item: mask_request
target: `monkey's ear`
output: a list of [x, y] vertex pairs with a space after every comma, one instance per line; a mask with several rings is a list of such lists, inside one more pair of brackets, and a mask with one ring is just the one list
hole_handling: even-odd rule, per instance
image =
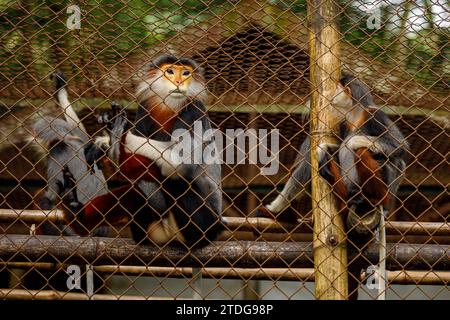
[[148, 71], [152, 70], [159, 69], [159, 68], [154, 62], [150, 62], [148, 65]]
[[195, 70], [196, 73], [203, 77], [205, 77], [205, 69], [203, 67], [199, 66], [197, 66], [197, 68]]

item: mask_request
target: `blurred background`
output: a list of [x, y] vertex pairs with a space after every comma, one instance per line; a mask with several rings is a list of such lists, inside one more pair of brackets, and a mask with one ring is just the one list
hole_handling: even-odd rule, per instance
[[[0, 209], [20, 211], [34, 208], [38, 191], [46, 186], [44, 162], [28, 144], [31, 125], [44, 115], [62, 116], [54, 101], [50, 76], [58, 68], [67, 75], [70, 97], [89, 133], [96, 136], [102, 129], [94, 117], [113, 101], [122, 102], [132, 114], [136, 108], [134, 90], [149, 62], [162, 52], [194, 58], [205, 70], [209, 96], [207, 106], [215, 128], [264, 128], [280, 130], [280, 171], [274, 176], [262, 176], [255, 165], [223, 165], [224, 217], [251, 217], [262, 203], [268, 203], [285, 183], [299, 147], [310, 127], [305, 102], [310, 98], [307, 0], [177, 1], [32, 1], [0, 1]], [[336, 1], [336, 16], [342, 37], [340, 43], [342, 68], [369, 84], [377, 103], [401, 129], [411, 146], [405, 179], [398, 194], [396, 207], [389, 215], [389, 221], [447, 223], [450, 210], [449, 132], [450, 28], [449, 2], [444, 0]], [[314, 299], [314, 285], [302, 278], [297, 281], [238, 279], [219, 278], [202, 280], [201, 297], [232, 299], [256, 298], [267, 299]], [[166, 276], [156, 277], [115, 273], [103, 277], [96, 289], [105, 294], [153, 297], [192, 298], [199, 284], [188, 276], [171, 280], [169, 271]], [[56, 271], [40, 271], [32, 266], [8, 266], [8, 261], [0, 261], [1, 288], [40, 290], [56, 288], [52, 281]], [[407, 285], [392, 284], [387, 291], [387, 299], [449, 299], [448, 272], [445, 279], [430, 285], [422, 285], [419, 280]], [[221, 240], [290, 241], [312, 241], [311, 229], [294, 232], [256, 234], [251, 231], [229, 230]], [[414, 234], [398, 232], [387, 237], [391, 243], [450, 244], [449, 235], [436, 232]], [[0, 232], [6, 234], [30, 234], [30, 224], [17, 219], [0, 224]], [[288, 209], [302, 219], [310, 219], [311, 199], [305, 198]], [[35, 271], [41, 279], [28, 287], [23, 278]], [[373, 299], [377, 292], [360, 287], [360, 298]], [[112, 230], [111, 236], [130, 236], [127, 228]], [[437, 275], [431, 266], [423, 275]], [[80, 17], [79, 26], [73, 23], [78, 11]]]

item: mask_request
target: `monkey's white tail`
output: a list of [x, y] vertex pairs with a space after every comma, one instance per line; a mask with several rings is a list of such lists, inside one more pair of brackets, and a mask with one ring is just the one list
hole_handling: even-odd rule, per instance
[[58, 102], [64, 113], [65, 118], [68, 124], [69, 123], [73, 128], [77, 127], [81, 130], [86, 134], [87, 134], [87, 132], [83, 124], [74, 110], [68, 98], [68, 94], [66, 89], [64, 86], [63, 88], [59, 89], [57, 93], [57, 98]]

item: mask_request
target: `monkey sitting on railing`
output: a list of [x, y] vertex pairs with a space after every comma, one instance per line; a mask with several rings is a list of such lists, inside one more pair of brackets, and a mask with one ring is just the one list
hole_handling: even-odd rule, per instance
[[[339, 141], [337, 145], [322, 144], [318, 146], [319, 172], [332, 186], [341, 208], [346, 207], [350, 209], [347, 219], [348, 225], [355, 226], [356, 220], [381, 206], [387, 210], [392, 209], [395, 201], [395, 196], [401, 182], [406, 165], [406, 157], [409, 145], [398, 128], [383, 111], [376, 107], [369, 89], [364, 83], [350, 75], [344, 75], [338, 84], [336, 90], [330, 99], [335, 111], [335, 115], [339, 120]], [[301, 146], [296, 167], [280, 194], [269, 204], [260, 209], [259, 215], [275, 218], [287, 208], [293, 200], [298, 199], [303, 195], [311, 179], [310, 156], [310, 139], [308, 136]], [[375, 218], [369, 225], [369, 229], [376, 227], [379, 220]]]
[[[318, 145], [319, 174], [330, 183], [337, 199], [339, 213], [344, 215], [348, 231], [348, 246], [357, 255], [348, 261], [349, 299], [356, 299], [358, 295], [359, 273], [369, 263], [357, 252], [372, 240], [375, 229], [379, 226], [380, 244], [380, 264], [379, 273], [386, 282], [385, 263], [386, 245], [385, 241], [384, 214], [394, 207], [395, 198], [406, 167], [406, 158], [408, 151], [408, 143], [396, 125], [375, 104], [369, 89], [364, 83], [350, 75], [343, 75], [330, 99], [339, 123], [338, 143], [336, 145], [322, 144]], [[295, 169], [282, 191], [271, 203], [260, 208], [257, 215], [276, 219], [280, 216], [292, 220], [291, 216], [282, 214], [292, 201], [301, 197], [310, 183], [311, 175], [310, 158], [311, 146], [309, 136], [301, 146]], [[380, 297], [384, 297], [385, 291], [380, 285]]]
[[[174, 163], [172, 155], [176, 138], [175, 133], [181, 130], [187, 134], [182, 137], [192, 143], [192, 156], [195, 146], [195, 135], [202, 135], [212, 127], [203, 101], [206, 93], [203, 71], [194, 60], [164, 55], [157, 58], [152, 64], [144, 79], [137, 89], [137, 96], [141, 101], [132, 127], [128, 128], [128, 121], [124, 112], [116, 114], [110, 137], [96, 139], [99, 148], [90, 150], [93, 157], [87, 159], [89, 163], [95, 163], [95, 157], [101, 155], [103, 150], [107, 149], [109, 158], [129, 181], [126, 185], [113, 189], [97, 197], [91, 197], [87, 203], [78, 200], [79, 192], [74, 192], [75, 184], [71, 176], [74, 172], [68, 167], [66, 171], [63, 190], [65, 207], [64, 211], [68, 220], [77, 220], [82, 227], [76, 231], [80, 234], [84, 234], [94, 226], [129, 222], [133, 239], [138, 243], [150, 243], [163, 244], [175, 240], [189, 247], [205, 245], [216, 238], [223, 228], [221, 220], [222, 206], [221, 169], [219, 161], [198, 162], [191, 156], [191, 162]], [[213, 158], [219, 156], [213, 139], [206, 147]], [[193, 133], [195, 127], [202, 131]]]

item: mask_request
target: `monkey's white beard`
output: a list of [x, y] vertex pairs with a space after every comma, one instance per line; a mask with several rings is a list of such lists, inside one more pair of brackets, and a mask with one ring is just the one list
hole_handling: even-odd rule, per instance
[[[206, 89], [203, 83], [193, 78], [189, 84], [182, 84], [178, 87], [169, 80], [165, 79], [161, 71], [158, 71], [154, 77], [146, 79], [137, 86], [136, 97], [141, 101], [145, 100], [149, 98], [157, 99], [157, 102], [164, 104], [176, 112], [180, 110], [185, 104], [188, 99], [204, 101], [207, 95]], [[174, 93], [178, 88], [182, 93]]]

